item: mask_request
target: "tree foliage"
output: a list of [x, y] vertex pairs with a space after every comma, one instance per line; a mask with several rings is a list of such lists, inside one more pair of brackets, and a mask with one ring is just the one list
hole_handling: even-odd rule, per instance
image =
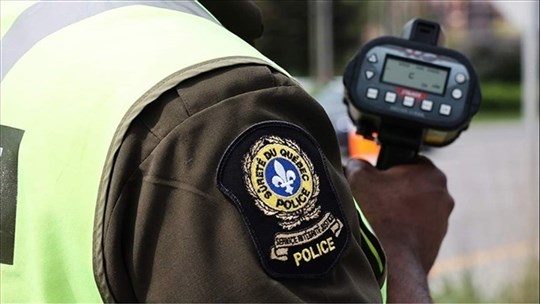
[[[307, 0], [285, 1], [274, 1], [260, 0], [255, 2], [262, 11], [264, 26], [264, 32], [262, 38], [257, 41], [256, 46], [264, 54], [295, 75], [308, 75], [310, 71], [309, 5]], [[337, 0], [332, 1], [334, 60], [334, 74], [341, 75], [347, 62], [359, 48], [361, 39], [360, 35], [366, 12], [366, 1], [355, 1]]]

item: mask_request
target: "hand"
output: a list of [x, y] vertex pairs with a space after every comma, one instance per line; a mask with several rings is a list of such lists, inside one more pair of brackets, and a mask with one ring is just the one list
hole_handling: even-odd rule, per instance
[[[386, 252], [388, 260], [389, 286], [389, 301], [393, 299], [406, 302], [423, 301], [430, 301], [426, 277], [434, 262], [447, 229], [449, 216], [454, 206], [453, 200], [448, 192], [445, 175], [433, 165], [431, 161], [424, 157], [419, 157], [415, 163], [401, 166], [396, 166], [384, 171], [379, 171], [366, 161], [360, 160], [351, 160], [347, 166], [347, 176], [354, 196], [357, 200], [373, 228]], [[417, 297], [410, 293], [418, 293], [418, 286], [402, 286], [414, 284], [414, 279], [422, 281], [426, 289], [424, 294]]]

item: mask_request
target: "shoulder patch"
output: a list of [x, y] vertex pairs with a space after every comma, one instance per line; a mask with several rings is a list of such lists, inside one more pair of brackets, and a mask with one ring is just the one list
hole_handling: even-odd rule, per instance
[[305, 131], [299, 127], [288, 123], [272, 121], [254, 125], [242, 133], [228, 148], [220, 163], [217, 176], [219, 189], [233, 201], [241, 213], [253, 240], [263, 268], [272, 278], [319, 278], [328, 273], [337, 262], [349, 239], [349, 229], [333, 185], [329, 177], [322, 153], [316, 141]]

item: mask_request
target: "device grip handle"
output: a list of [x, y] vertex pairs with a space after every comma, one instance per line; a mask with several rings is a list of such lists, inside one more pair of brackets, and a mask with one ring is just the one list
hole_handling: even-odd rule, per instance
[[385, 170], [393, 166], [407, 164], [412, 162], [417, 158], [418, 150], [405, 147], [401, 146], [386, 144], [382, 144], [380, 152], [377, 161], [376, 167], [380, 170]]

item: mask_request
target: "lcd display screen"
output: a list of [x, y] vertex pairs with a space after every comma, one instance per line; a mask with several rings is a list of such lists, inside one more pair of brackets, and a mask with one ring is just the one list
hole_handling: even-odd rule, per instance
[[449, 69], [426, 64], [411, 60], [407, 60], [392, 56], [387, 56], [381, 82], [407, 87], [441, 95], [443, 95], [445, 90]]

